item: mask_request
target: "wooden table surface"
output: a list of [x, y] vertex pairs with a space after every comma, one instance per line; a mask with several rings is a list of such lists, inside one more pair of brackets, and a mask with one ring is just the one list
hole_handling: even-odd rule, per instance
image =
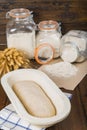
[[[71, 92], [73, 95], [71, 101], [71, 111], [69, 115], [66, 119], [59, 123], [58, 123], [55, 125], [49, 128], [46, 129], [49, 130], [87, 130], [87, 74], [84, 78], [76, 88], [74, 91], [68, 91]], [[10, 102], [3, 89], [1, 85], [0, 86], [0, 110], [10, 103]], [[63, 91], [65, 91], [64, 89]]]

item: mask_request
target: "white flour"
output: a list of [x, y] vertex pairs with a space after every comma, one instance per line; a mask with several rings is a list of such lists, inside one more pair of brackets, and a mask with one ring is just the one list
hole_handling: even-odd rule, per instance
[[61, 57], [64, 61], [72, 63], [72, 62], [76, 61], [79, 55], [79, 53], [76, 47], [73, 47], [72, 44], [65, 44], [63, 49], [62, 50]]
[[85, 51], [87, 48], [86, 49], [87, 43], [87, 32], [83, 31], [72, 30], [70, 31], [64, 36], [63, 37], [64, 42], [70, 41], [71, 42], [75, 43], [75, 44], [79, 49], [79, 51]]
[[60, 41], [61, 35], [61, 34], [55, 31], [51, 32], [45, 32], [45, 33], [43, 32], [39, 32], [39, 33], [36, 38], [37, 46], [41, 44], [48, 43], [49, 44], [53, 47], [55, 51], [54, 52], [54, 58], [60, 57], [59, 56], [59, 51], [61, 43]]
[[34, 57], [35, 42], [35, 31], [34, 31], [30, 33], [24, 33], [20, 32], [22, 33], [11, 34], [7, 36], [7, 43], [8, 47], [14, 47], [23, 51], [28, 55], [30, 59]]
[[52, 76], [59, 77], [70, 77], [76, 75], [76, 74], [78, 70], [75, 65], [70, 64], [72, 63], [64, 62], [60, 62], [58, 63], [57, 63], [49, 65], [45, 65], [40, 69], [45, 72], [46, 72]]
[[[76, 51], [74, 47], [74, 50], [67, 48], [66, 53], [64, 52], [63, 56], [60, 57], [65, 61], [70, 62], [76, 62], [74, 61], [79, 62], [80, 62], [84, 61], [87, 57], [87, 32], [83, 31], [76, 30], [72, 30], [70, 31], [63, 36], [62, 39], [63, 44], [67, 44], [67, 42], [71, 43], [72, 47], [70, 48], [73, 48], [73, 43], [74, 45], [77, 49]], [[76, 53], [77, 50], [77, 55]]]

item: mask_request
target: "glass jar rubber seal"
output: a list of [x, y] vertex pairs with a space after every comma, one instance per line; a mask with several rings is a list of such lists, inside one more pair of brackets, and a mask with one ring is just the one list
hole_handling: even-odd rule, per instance
[[13, 9], [6, 13], [6, 18], [12, 17], [15, 18], [25, 18], [29, 16], [30, 16], [31, 12], [30, 10], [23, 8], [16, 8], [18, 9]]
[[42, 43], [44, 44], [40, 44], [36, 49], [35, 47], [35, 60], [40, 64], [46, 64], [50, 62], [53, 58], [54, 54], [54, 48], [50, 45], [47, 43]]

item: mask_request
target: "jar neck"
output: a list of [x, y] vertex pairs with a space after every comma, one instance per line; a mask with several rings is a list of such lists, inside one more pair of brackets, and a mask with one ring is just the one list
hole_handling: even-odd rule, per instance
[[40, 31], [47, 32], [51, 32], [49, 33], [53, 32], [57, 32], [61, 33], [61, 29], [60, 24], [59, 24], [55, 21], [49, 20], [47, 21], [43, 21], [38, 24], [38, 27]]
[[24, 18], [20, 18], [16, 17], [18, 18], [11, 17], [11, 20], [16, 21], [33, 21], [32, 17], [30, 16]]
[[55, 33], [59, 32], [55, 29], [56, 30], [40, 30], [41, 33]]

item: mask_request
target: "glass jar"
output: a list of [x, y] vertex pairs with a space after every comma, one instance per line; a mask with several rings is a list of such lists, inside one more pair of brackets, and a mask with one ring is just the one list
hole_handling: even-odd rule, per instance
[[73, 62], [80, 62], [84, 61], [87, 57], [87, 32], [83, 31], [76, 30], [72, 30], [70, 31], [63, 36], [61, 40], [61, 44], [62, 43], [60, 51], [61, 51], [60, 53], [61, 57], [64, 61]]
[[27, 9], [21, 8], [17, 9], [12, 9], [11, 11], [7, 12], [6, 17], [9, 18], [9, 23], [8, 21], [6, 29], [7, 39], [7, 46], [8, 48], [13, 47], [21, 50], [25, 52], [23, 53], [26, 53], [30, 59], [34, 58], [35, 41], [35, 32], [36, 26], [33, 20], [33, 16], [31, 12]]
[[52, 58], [56, 58], [59, 57], [60, 42], [61, 35], [61, 31], [60, 24], [59, 24], [55, 21], [49, 20], [47, 21], [43, 21], [38, 24], [38, 26], [39, 32], [37, 33], [36, 40], [36, 44], [37, 48], [40, 44], [46, 44], [44, 43], [49, 44], [54, 48], [54, 57]]

